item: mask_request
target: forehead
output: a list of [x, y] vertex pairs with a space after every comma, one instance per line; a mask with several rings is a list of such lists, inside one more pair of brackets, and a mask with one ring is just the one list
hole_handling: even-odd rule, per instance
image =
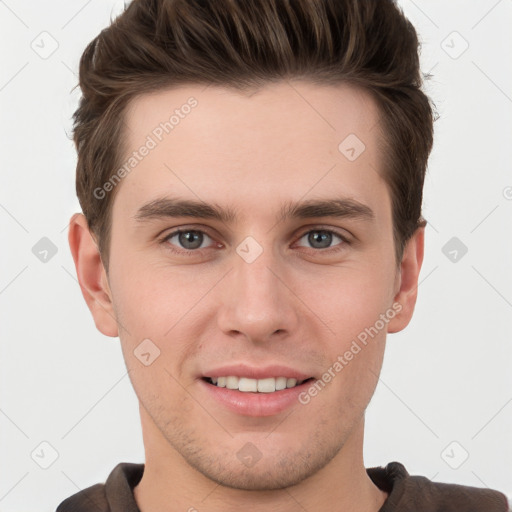
[[[226, 87], [192, 84], [145, 94], [132, 99], [125, 112], [125, 123], [128, 128], [127, 139], [133, 148], [141, 138], [150, 134], [159, 142], [164, 138], [179, 138], [180, 133], [185, 137], [193, 130], [199, 137], [203, 131], [211, 136], [213, 129], [228, 132], [230, 140], [244, 140], [244, 145], [249, 143], [246, 132], [235, 131], [237, 127], [254, 128], [251, 134], [254, 144], [268, 141], [279, 134], [282, 140], [303, 135], [310, 137], [316, 132], [323, 137], [328, 130], [336, 139], [352, 132], [364, 137], [374, 128], [378, 120], [378, 107], [370, 93], [363, 89], [346, 84], [339, 84], [335, 86], [321, 85], [303, 81], [287, 82], [283, 81], [266, 85], [258, 89], [242, 91]], [[291, 124], [293, 128], [292, 132], [279, 131]], [[266, 130], [256, 130], [265, 126]]]
[[248, 93], [216, 86], [189, 85], [142, 95], [131, 102], [124, 118], [127, 151], [124, 163], [131, 157], [133, 165], [127, 166], [116, 207], [132, 213], [143, 201], [168, 195], [220, 202], [224, 199], [244, 205], [262, 207], [262, 199], [283, 198], [289, 199], [329, 193], [371, 201], [370, 197], [384, 188], [381, 176], [381, 156], [378, 147], [380, 135], [378, 120], [379, 112], [375, 101], [366, 91], [348, 85], [330, 86], [299, 82], [279, 82]]

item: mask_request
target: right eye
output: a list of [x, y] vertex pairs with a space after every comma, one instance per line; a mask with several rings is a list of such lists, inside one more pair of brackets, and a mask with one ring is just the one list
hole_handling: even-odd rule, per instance
[[[161, 243], [165, 244], [170, 250], [179, 254], [190, 255], [195, 252], [201, 252], [197, 249], [203, 249], [208, 246], [203, 246], [203, 242], [205, 241], [205, 237], [211, 240], [211, 237], [203, 231], [195, 229], [187, 229], [181, 228], [166, 235], [161, 241]], [[180, 249], [175, 249], [171, 247], [176, 245], [182, 246]], [[176, 237], [175, 243], [170, 242]]]

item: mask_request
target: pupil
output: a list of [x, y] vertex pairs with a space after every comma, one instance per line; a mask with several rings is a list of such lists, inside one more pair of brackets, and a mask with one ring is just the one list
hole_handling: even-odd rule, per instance
[[[320, 239], [321, 242], [323, 238], [324, 243], [326, 241], [328, 242], [326, 246], [325, 247], [325, 244], [323, 248], [328, 247], [330, 244], [331, 239], [332, 235], [331, 234], [324, 231], [316, 231], [311, 234], [309, 238], [310, 238], [309, 242], [313, 245], [317, 242], [317, 239]], [[317, 235], [320, 234], [319, 236]]]
[[[198, 248], [201, 244], [200, 233], [199, 233], [195, 231], [188, 231], [180, 234], [180, 243], [186, 247], [184, 248], [191, 249]], [[196, 237], [196, 241], [195, 245], [192, 240], [195, 236]], [[189, 244], [192, 243], [192, 247], [186, 245]], [[197, 239], [199, 239], [199, 244], [197, 244]], [[187, 235], [191, 234], [191, 236]]]

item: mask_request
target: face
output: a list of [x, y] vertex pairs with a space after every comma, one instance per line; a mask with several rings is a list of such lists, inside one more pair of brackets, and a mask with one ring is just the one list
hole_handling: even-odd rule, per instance
[[[323, 468], [361, 433], [365, 410], [373, 394], [382, 364], [386, 333], [402, 329], [409, 319], [407, 306], [400, 302], [400, 268], [395, 263], [390, 196], [382, 175], [377, 105], [368, 94], [348, 86], [330, 87], [298, 82], [273, 84], [247, 94], [220, 87], [188, 86], [142, 96], [132, 102], [126, 116], [129, 157], [135, 150], [145, 154], [122, 179], [113, 204], [108, 289], [127, 367], [139, 401], [146, 446], [150, 443], [154, 452], [176, 458], [176, 453], [201, 474], [221, 484], [242, 489], [271, 489], [294, 485]], [[227, 379], [229, 387], [261, 385], [258, 393], [217, 387], [206, 379], [239, 376], [245, 379]], [[292, 375], [307, 382], [293, 388], [268, 392], [276, 381], [279, 388]], [[177, 209], [177, 201], [196, 201], [203, 205], [203, 210]], [[172, 129], [161, 127], [177, 109]], [[106, 319], [99, 329], [114, 336], [114, 327], [106, 328]], [[226, 212], [224, 218], [213, 215], [214, 210]]]

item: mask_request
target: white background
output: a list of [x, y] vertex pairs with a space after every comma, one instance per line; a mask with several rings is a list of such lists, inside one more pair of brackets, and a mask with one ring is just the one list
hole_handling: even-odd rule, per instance
[[[435, 142], [425, 183], [426, 253], [421, 275], [415, 316], [405, 331], [389, 336], [381, 379], [368, 409], [364, 456], [367, 468], [400, 460], [411, 474], [420, 474], [435, 481], [494, 488], [512, 494], [512, 171], [512, 61], [511, 0], [401, 0], [400, 4], [418, 31], [422, 44], [422, 69], [435, 75], [426, 86], [441, 117], [435, 124]], [[144, 462], [137, 401], [126, 373], [118, 339], [105, 337], [97, 331], [79, 288], [67, 240], [67, 225], [71, 214], [80, 210], [74, 187], [76, 154], [70, 138], [71, 115], [76, 107], [78, 61], [87, 43], [109, 24], [110, 18], [120, 12], [123, 3], [110, 0], [50, 0], [45, 2], [8, 0], [0, 3], [1, 70], [0, 79], [0, 130], [1, 151], [0, 224], [1, 228], [0, 303], [1, 349], [0, 358], [0, 512], [10, 512], [33, 509], [50, 512], [66, 497], [105, 479], [118, 462]], [[32, 252], [33, 246], [45, 236], [56, 245], [57, 253], [44, 264]], [[454, 263], [442, 251], [444, 245], [456, 236], [469, 250]], [[39, 463], [50, 462], [51, 449], [39, 443], [48, 442], [59, 455], [47, 470], [40, 467], [30, 454], [40, 453]], [[31, 46], [42, 45], [48, 50], [58, 43], [55, 53], [43, 59]], [[470, 456], [457, 470], [449, 466], [458, 465], [467, 452]]]

